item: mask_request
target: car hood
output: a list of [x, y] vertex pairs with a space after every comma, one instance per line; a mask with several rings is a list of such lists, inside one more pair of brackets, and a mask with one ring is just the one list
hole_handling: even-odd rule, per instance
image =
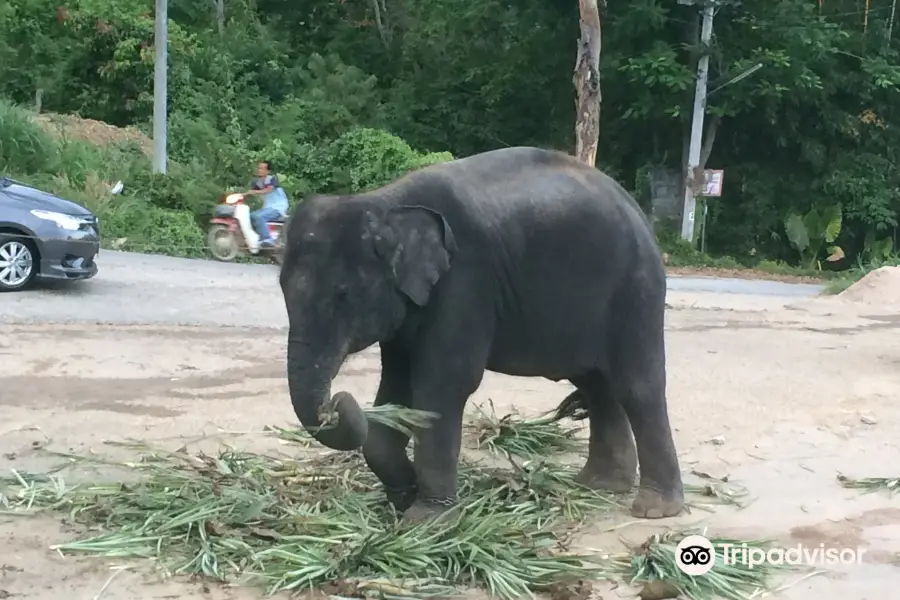
[[80, 205], [30, 187], [18, 184], [11, 184], [6, 187], [0, 187], [0, 193], [7, 195], [12, 200], [21, 202], [26, 208], [57, 212], [74, 216], [92, 216], [91, 212]]

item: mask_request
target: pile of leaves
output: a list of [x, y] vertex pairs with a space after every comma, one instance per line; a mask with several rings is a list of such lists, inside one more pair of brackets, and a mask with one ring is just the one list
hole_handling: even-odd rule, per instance
[[[264, 585], [268, 592], [322, 588], [344, 596], [423, 597], [445, 595], [462, 586], [481, 585], [500, 598], [520, 598], [534, 591], [602, 574], [593, 557], [566, 554], [565, 545], [570, 527], [590, 514], [623, 506], [614, 498], [576, 485], [573, 470], [545, 467], [541, 461], [525, 461], [508, 471], [463, 460], [460, 466], [460, 505], [445, 518], [412, 526], [400, 522], [359, 452], [331, 452], [306, 458], [253, 454], [228, 448], [215, 456], [157, 449], [137, 444], [117, 444], [140, 454], [134, 462], [105, 464], [137, 472], [136, 482], [70, 485], [58, 474], [42, 475], [14, 472], [12, 477], [0, 480], [0, 501], [7, 510], [38, 510], [67, 513], [74, 522], [103, 530], [89, 538], [53, 547], [59, 551], [109, 557], [157, 558], [169, 574], [194, 573], [225, 581]], [[274, 430], [284, 440], [305, 445], [310, 439], [300, 430]]]
[[[533, 597], [533, 591], [578, 588], [586, 580], [614, 577], [634, 582], [664, 580], [670, 576], [658, 566], [647, 572], [647, 548], [642, 562], [623, 556], [569, 553], [570, 534], [587, 518], [627, 507], [623, 499], [584, 488], [575, 482], [576, 468], [521, 454], [541, 448], [521, 441], [550, 426], [544, 418], [524, 422], [519, 433], [511, 419], [504, 420], [505, 431], [491, 442], [508, 460], [510, 468], [500, 468], [464, 459], [460, 463], [460, 504], [444, 518], [415, 525], [402, 523], [358, 452], [330, 452], [306, 457], [298, 446], [311, 444], [310, 436], [298, 430], [273, 428], [274, 434], [299, 452], [256, 454], [226, 448], [214, 455], [157, 449], [141, 444], [116, 444], [139, 456], [131, 463], [69, 456], [69, 465], [88, 460], [125, 470], [138, 477], [121, 477], [114, 483], [68, 484], [59, 473], [31, 474], [16, 471], [0, 481], [0, 502], [7, 511], [62, 513], [93, 531], [84, 539], [54, 546], [57, 551], [105, 557], [156, 559], [168, 574], [200, 574], [216, 580], [264, 587], [268, 593], [317, 589], [342, 597], [419, 598], [450, 595], [463, 587], [478, 586], [501, 598]], [[400, 428], [422, 426], [422, 414], [406, 420], [384, 413], [375, 416]], [[654, 561], [668, 552], [669, 567], [674, 568], [674, 553], [663, 544]], [[715, 583], [697, 579], [696, 585], [705, 590]], [[749, 585], [764, 576], [757, 567]]]
[[836, 477], [842, 486], [849, 489], [857, 489], [864, 490], [864, 493], [872, 493], [878, 491], [886, 491], [890, 497], [900, 491], [900, 477], [869, 477], [856, 479], [840, 474]]
[[580, 428], [567, 428], [561, 424], [559, 415], [553, 412], [530, 419], [522, 419], [513, 412], [498, 418], [492, 401], [489, 401], [490, 412], [475, 404], [476, 415], [466, 426], [473, 434], [477, 448], [485, 448], [492, 452], [530, 458], [568, 452], [579, 452], [585, 449], [584, 440], [576, 437]]
[[[621, 579], [632, 585], [642, 584], [640, 595], [641, 600], [662, 600], [666, 598], [684, 597], [693, 600], [750, 600], [764, 596], [770, 590], [768, 582], [776, 572], [788, 569], [790, 565], [765, 563], [755, 565], [751, 568], [729, 556], [727, 560], [722, 547], [745, 548], [749, 554], [755, 548], [767, 550], [772, 546], [769, 540], [747, 540], [716, 538], [708, 538], [716, 550], [713, 568], [708, 573], [696, 577], [685, 574], [676, 563], [678, 543], [688, 535], [707, 535], [705, 531], [683, 530], [653, 535], [641, 544], [632, 546], [627, 552], [611, 556], [606, 564], [610, 571], [618, 573]], [[819, 573], [814, 571], [791, 584]]]

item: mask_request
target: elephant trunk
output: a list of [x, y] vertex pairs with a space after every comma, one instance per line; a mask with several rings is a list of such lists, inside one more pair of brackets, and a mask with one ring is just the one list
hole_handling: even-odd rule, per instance
[[331, 383], [346, 356], [346, 351], [336, 351], [323, 355], [316, 352], [308, 345], [290, 335], [287, 350], [287, 363], [289, 390], [294, 411], [304, 427], [320, 443], [335, 450], [348, 451], [360, 448], [366, 441], [369, 422], [354, 397], [349, 392], [339, 392], [331, 398]]

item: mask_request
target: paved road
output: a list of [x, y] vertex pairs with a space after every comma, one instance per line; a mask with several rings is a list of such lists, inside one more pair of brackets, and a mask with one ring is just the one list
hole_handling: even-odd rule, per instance
[[[99, 258], [100, 272], [92, 281], [44, 286], [27, 292], [0, 295], [0, 322], [37, 323], [76, 323], [81, 322], [115, 324], [249, 326], [280, 328], [286, 326], [286, 314], [277, 281], [278, 269], [273, 265], [229, 264], [210, 261], [108, 251], [103, 250]], [[771, 296], [814, 296], [823, 286], [765, 281], [672, 277], [669, 281], [669, 290], [700, 291]]]
[[820, 294], [824, 289], [823, 285], [760, 280], [752, 280], [733, 278], [707, 278], [669, 277], [667, 289], [675, 291], [690, 291], [788, 297], [811, 297]]

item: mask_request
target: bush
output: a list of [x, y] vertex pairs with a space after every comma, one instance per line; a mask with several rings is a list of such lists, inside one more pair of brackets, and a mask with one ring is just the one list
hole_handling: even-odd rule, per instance
[[452, 155], [446, 152], [421, 155], [400, 138], [386, 131], [368, 128], [355, 128], [316, 152], [316, 158], [305, 171], [304, 177], [313, 184], [313, 190], [320, 193], [358, 193], [382, 186], [411, 170], [423, 166], [452, 159]]
[[412, 170], [435, 164], [452, 161], [455, 157], [450, 152], [433, 152], [418, 156], [411, 163], [408, 170]]
[[[100, 218], [104, 246], [125, 250], [193, 257], [205, 255], [205, 228], [213, 209], [226, 191], [242, 190], [252, 178], [256, 160], [272, 159], [277, 173], [293, 204], [309, 193], [357, 193], [384, 185], [411, 170], [454, 159], [450, 152], [418, 153], [400, 138], [384, 130], [352, 125], [354, 109], [334, 108], [326, 124], [310, 117], [323, 117], [326, 106], [310, 100], [290, 99], [290, 103], [275, 112], [267, 131], [297, 132], [296, 138], [269, 137], [264, 146], [253, 146], [249, 137], [239, 138], [241, 126], [222, 132], [211, 122], [174, 115], [171, 157], [166, 175], [153, 173], [149, 156], [134, 142], [99, 146], [46, 133], [29, 111], [0, 100], [0, 169], [34, 186], [83, 205]], [[114, 196], [109, 193], [110, 186], [120, 178], [126, 185], [122, 195]]]
[[155, 207], [168, 210], [183, 211], [189, 214], [200, 224], [209, 219], [214, 207], [219, 201], [224, 191], [223, 186], [204, 173], [200, 167], [196, 165], [192, 168], [173, 164], [165, 175], [152, 172], [149, 167], [131, 175], [126, 183], [129, 195], [142, 197]]
[[126, 198], [119, 198], [120, 202], [109, 205], [100, 215], [105, 246], [121, 250], [185, 257], [202, 257], [207, 255], [205, 234], [190, 212], [163, 209], [138, 200]]
[[39, 173], [55, 173], [58, 162], [58, 147], [54, 139], [46, 133], [41, 128], [32, 118], [31, 113], [0, 99], [0, 172], [7, 174], [27, 175]]

